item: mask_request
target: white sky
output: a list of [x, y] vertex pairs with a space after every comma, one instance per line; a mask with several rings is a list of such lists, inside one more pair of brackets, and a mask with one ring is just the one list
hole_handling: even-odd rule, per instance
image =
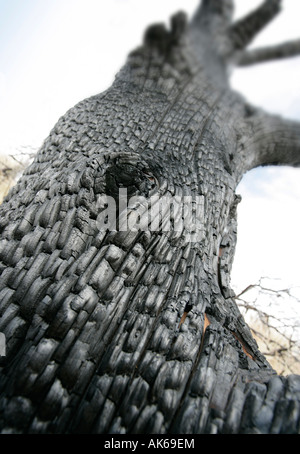
[[[0, 154], [13, 153], [25, 146], [36, 148], [40, 146], [59, 117], [80, 100], [100, 92], [109, 87], [116, 73], [123, 64], [129, 51], [139, 45], [146, 26], [155, 22], [168, 22], [170, 15], [179, 10], [184, 10], [191, 15], [199, 0], [0, 0]], [[300, 254], [300, 245], [297, 237], [300, 225], [299, 207], [300, 203], [300, 169], [282, 168], [269, 168], [248, 173], [238, 189], [244, 198], [239, 208], [239, 239], [232, 281], [241, 289], [264, 275], [288, 279], [292, 283], [300, 285], [298, 258]], [[245, 94], [249, 101], [268, 110], [300, 121], [300, 57], [279, 62], [255, 66], [251, 68], [236, 70], [232, 78], [233, 86]], [[284, 10], [258, 38], [253, 45], [272, 44], [299, 37], [300, 2], [295, 0], [283, 0]], [[259, 5], [260, 0], [237, 0], [237, 16]]]

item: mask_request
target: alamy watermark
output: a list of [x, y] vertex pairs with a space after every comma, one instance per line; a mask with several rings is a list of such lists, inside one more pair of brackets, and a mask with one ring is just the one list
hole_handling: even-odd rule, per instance
[[186, 241], [195, 242], [201, 241], [204, 233], [203, 225], [204, 213], [204, 196], [174, 196], [168, 195], [160, 196], [158, 193], [148, 198], [141, 196], [133, 196], [128, 200], [126, 188], [120, 188], [117, 202], [112, 196], [104, 194], [100, 195], [97, 201], [97, 206], [99, 213], [96, 223], [99, 230], [118, 231], [124, 232], [129, 231], [152, 231], [174, 232], [177, 234], [184, 234]]
[[6, 356], [6, 339], [4, 333], [0, 332], [0, 357]]
[[[204, 218], [204, 196], [174, 196], [168, 195], [160, 196], [156, 194], [148, 198], [141, 196], [133, 196], [128, 200], [126, 188], [120, 188], [117, 201], [111, 196], [103, 194], [98, 197], [97, 206], [99, 213], [96, 220], [96, 224], [99, 231], [119, 231], [124, 232], [131, 231], [135, 232], [140, 231], [152, 231], [172, 232], [177, 236], [184, 236], [185, 242], [198, 242], [202, 240], [204, 236], [203, 220]], [[6, 356], [6, 339], [4, 334], [0, 332], [0, 357]]]

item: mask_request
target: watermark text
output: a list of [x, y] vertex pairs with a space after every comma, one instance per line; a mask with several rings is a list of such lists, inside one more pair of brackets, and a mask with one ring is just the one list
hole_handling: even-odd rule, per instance
[[97, 206], [99, 213], [97, 220], [97, 228], [101, 231], [105, 230], [126, 232], [127, 231], [149, 231], [153, 232], [157, 231], [183, 233], [187, 241], [194, 242], [198, 242], [203, 238], [204, 200], [204, 196], [174, 196], [168, 195], [160, 196], [157, 194], [149, 198], [141, 196], [133, 196], [128, 201], [126, 188], [119, 189], [119, 196], [117, 201], [111, 196], [104, 194], [100, 195], [97, 201]]

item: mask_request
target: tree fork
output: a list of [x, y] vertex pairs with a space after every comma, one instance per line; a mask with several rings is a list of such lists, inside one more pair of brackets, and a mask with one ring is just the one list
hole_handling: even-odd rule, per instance
[[[203, 0], [190, 23], [182, 13], [173, 16], [170, 29], [161, 24], [149, 27], [141, 46], [131, 53], [110, 89], [103, 93], [80, 102], [58, 121], [31, 164], [1, 206], [0, 293], [0, 330], [6, 337], [6, 357], [1, 358], [0, 393], [0, 428], [3, 433], [297, 433], [299, 429], [300, 401], [300, 376], [283, 377], [278, 376], [260, 352], [237, 306], [229, 283], [236, 238], [236, 208], [239, 198], [235, 190], [244, 173], [255, 166], [273, 164], [299, 165], [300, 125], [268, 114], [252, 106], [230, 88], [227, 68], [239, 60], [250, 40], [278, 13], [280, 1], [270, 0], [244, 19], [232, 24], [232, 1]], [[133, 197], [143, 197], [143, 203], [132, 202], [128, 215], [140, 214], [140, 223], [146, 222], [147, 204], [164, 197], [182, 199], [187, 196], [201, 202], [201, 218], [196, 226], [201, 234], [197, 241], [189, 241], [191, 227], [185, 224], [182, 231], [163, 230], [167, 219], [162, 219], [156, 230], [99, 230], [99, 216], [106, 207], [98, 201], [101, 195], [117, 198], [120, 188]], [[173, 209], [171, 226], [181, 219], [181, 211]]]

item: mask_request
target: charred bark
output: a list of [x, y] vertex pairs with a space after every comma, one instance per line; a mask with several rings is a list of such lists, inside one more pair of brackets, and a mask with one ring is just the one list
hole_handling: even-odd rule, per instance
[[[0, 429], [4, 433], [294, 433], [299, 432], [300, 380], [299, 376], [279, 377], [260, 352], [238, 309], [229, 283], [236, 238], [236, 207], [240, 197], [234, 192], [244, 173], [255, 166], [270, 164], [300, 165], [300, 125], [269, 115], [250, 105], [237, 93], [231, 90], [228, 80], [228, 67], [243, 61], [245, 49], [252, 39], [279, 10], [280, 1], [269, 0], [242, 21], [232, 23], [232, 1], [204, 0], [190, 23], [182, 12], [172, 17], [170, 29], [158, 24], [148, 29], [142, 46], [130, 54], [127, 62], [108, 91], [81, 102], [59, 120], [33, 161], [1, 207], [1, 238], [0, 329], [6, 336], [6, 357], [1, 359]], [[129, 196], [143, 196], [146, 204], [158, 197], [192, 197], [201, 201], [203, 212], [198, 228], [201, 234], [198, 241], [190, 241], [191, 232], [187, 224], [180, 233], [163, 229], [164, 218], [155, 230], [104, 231], [98, 228], [99, 196], [104, 194], [117, 199], [119, 188], [126, 189]], [[182, 215], [174, 212], [173, 222]], [[135, 204], [130, 211], [139, 209]]]

